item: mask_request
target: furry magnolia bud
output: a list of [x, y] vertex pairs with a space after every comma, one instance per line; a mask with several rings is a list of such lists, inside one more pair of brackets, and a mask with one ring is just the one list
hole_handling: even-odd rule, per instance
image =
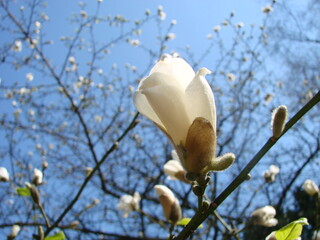
[[181, 208], [178, 200], [174, 195], [172, 191], [167, 187], [163, 185], [156, 185], [154, 188], [156, 191], [163, 209], [166, 219], [174, 224], [176, 224], [181, 218]]
[[284, 129], [288, 113], [287, 108], [285, 105], [281, 105], [273, 111], [272, 115], [272, 119], [271, 123], [272, 127], [273, 135], [274, 138], [279, 138], [282, 133]]
[[190, 127], [187, 135], [185, 147], [186, 153], [184, 164], [187, 171], [193, 173], [205, 173], [212, 160], [215, 156], [216, 150], [216, 133], [213, 127], [209, 121], [201, 117], [195, 119]]

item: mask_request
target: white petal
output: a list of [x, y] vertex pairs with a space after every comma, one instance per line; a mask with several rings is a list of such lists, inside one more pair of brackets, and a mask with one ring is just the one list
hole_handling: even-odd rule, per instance
[[207, 74], [211, 72], [205, 68], [199, 70], [194, 78], [187, 88], [186, 93], [188, 112], [191, 122], [197, 117], [202, 117], [208, 120], [216, 131], [216, 113], [214, 97], [211, 89], [209, 84], [205, 78], [206, 73]]
[[180, 161], [179, 157], [176, 151], [177, 150], [172, 150], [171, 155], [173, 159], [173, 160], [177, 160]]
[[156, 192], [159, 197], [164, 196], [166, 196], [174, 202], [175, 201], [175, 197], [172, 191], [167, 187], [163, 185], [155, 185], [154, 188]]
[[167, 162], [164, 166], [164, 172], [168, 175], [176, 179], [174, 176], [176, 173], [180, 171], [184, 171], [184, 170], [180, 162], [181, 161], [175, 160], [171, 160]]
[[[191, 122], [186, 111], [186, 102], [185, 95], [182, 89], [174, 85], [168, 85], [164, 83], [163, 84], [148, 88], [141, 91], [146, 97], [150, 105], [155, 112], [175, 144], [184, 144], [188, 130], [191, 124]], [[166, 74], [155, 73], [148, 78], [154, 77], [158, 78], [163, 77], [163, 80], [170, 81], [170, 80], [175, 81], [169, 76], [164, 75]]]
[[184, 60], [180, 58], [173, 57], [169, 55], [164, 57], [151, 69], [150, 74], [157, 72], [165, 73], [165, 74], [169, 75], [173, 78], [185, 89], [189, 84], [192, 80], [194, 78], [195, 74], [193, 70], [189, 64]]
[[165, 129], [160, 120], [156, 114], [153, 110], [148, 101], [145, 95], [143, 95], [140, 91], [136, 91], [134, 94], [134, 104], [137, 109], [139, 112], [150, 120], [156, 123], [160, 126]]

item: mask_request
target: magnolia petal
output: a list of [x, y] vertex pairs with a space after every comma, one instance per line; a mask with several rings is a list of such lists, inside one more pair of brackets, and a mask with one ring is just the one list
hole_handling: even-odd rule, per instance
[[184, 170], [181, 164], [178, 160], [169, 160], [164, 166], [164, 172], [168, 175], [172, 177], [174, 177], [174, 176], [177, 172], [182, 171]]
[[187, 88], [185, 92], [187, 101], [188, 113], [192, 122], [196, 117], [202, 117], [209, 120], [215, 131], [216, 127], [216, 113], [214, 97], [213, 93], [209, 84], [205, 78], [205, 74], [206, 75], [210, 73], [209, 69], [203, 68], [198, 71], [196, 75]]
[[210, 122], [202, 117], [197, 117], [193, 122], [189, 129], [186, 141], [185, 148], [186, 154], [183, 164], [187, 171], [193, 173], [202, 173], [206, 171], [212, 160], [215, 156], [216, 148], [216, 134]]
[[165, 73], [165, 74], [169, 75], [173, 78], [178, 81], [181, 86], [182, 86], [184, 90], [189, 84], [192, 80], [194, 78], [195, 74], [193, 70], [189, 64], [184, 60], [180, 58], [173, 57], [169, 55], [164, 55], [161, 60], [157, 62], [157, 64], [151, 69], [150, 74], [157, 72]]
[[183, 91], [175, 86], [171, 85], [159, 85], [143, 90], [142, 92], [146, 97], [150, 105], [154, 111], [161, 120], [162, 124], [171, 137], [174, 144], [184, 144], [189, 126], [191, 125], [186, 109], [185, 102], [186, 104], [185, 97]]
[[163, 125], [157, 115], [152, 108], [149, 103], [145, 95], [140, 92], [142, 91], [136, 91], [134, 94], [134, 104], [137, 109], [139, 112], [150, 120], [156, 123], [161, 128], [165, 131], [165, 129]]

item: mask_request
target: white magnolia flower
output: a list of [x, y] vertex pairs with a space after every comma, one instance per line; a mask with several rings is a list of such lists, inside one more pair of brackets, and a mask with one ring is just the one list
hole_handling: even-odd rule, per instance
[[13, 51], [17, 52], [21, 52], [22, 50], [22, 42], [19, 40], [15, 40], [14, 44], [12, 48]]
[[182, 59], [166, 55], [150, 70], [150, 75], [142, 79], [137, 90], [134, 95], [134, 103], [139, 112], [155, 123], [167, 136], [174, 146], [181, 161], [183, 166], [188, 172], [197, 173], [205, 173], [209, 171], [217, 171], [226, 169], [233, 163], [234, 159], [227, 158], [215, 158], [216, 150], [216, 114], [214, 98], [212, 91], [205, 77], [210, 71], [204, 67], [195, 73], [189, 64]]
[[176, 38], [176, 34], [172, 33], [168, 33], [166, 37], [166, 40], [172, 40]]
[[269, 12], [273, 11], [273, 7], [270, 5], [268, 5], [262, 8], [262, 10], [263, 13], [271, 13]]
[[20, 230], [21, 229], [19, 225], [13, 225], [11, 231], [11, 232], [9, 236], [10, 238], [14, 238], [19, 234]]
[[6, 168], [4, 167], [0, 167], [0, 181], [6, 182], [9, 181], [9, 174]]
[[213, 30], [215, 32], [219, 32], [221, 28], [222, 27], [218, 25], [214, 27]]
[[27, 73], [26, 76], [25, 76], [27, 81], [29, 82], [33, 81], [34, 77], [32, 73]]
[[140, 194], [137, 192], [135, 192], [133, 196], [129, 195], [123, 195], [119, 200], [117, 207], [119, 210], [123, 211], [123, 215], [121, 215], [125, 218], [127, 218], [130, 212], [139, 210], [139, 203], [141, 199]]
[[258, 209], [252, 212], [251, 216], [251, 220], [253, 223], [254, 224], [263, 226], [267, 227], [271, 227], [277, 225], [278, 221], [274, 216], [276, 215], [276, 211], [275, 208], [269, 205], [266, 206]]
[[40, 29], [41, 27], [41, 23], [39, 21], [35, 21], [34, 24], [37, 29]]
[[43, 175], [42, 171], [36, 168], [34, 170], [32, 182], [36, 185], [38, 185], [42, 184], [43, 176]]
[[87, 18], [87, 14], [86, 11], [82, 10], [81, 9], [80, 14], [82, 18]]
[[236, 24], [236, 27], [240, 29], [240, 28], [244, 27], [244, 23], [242, 22], [240, 22]]
[[75, 57], [71, 56], [68, 58], [69, 63], [71, 64], [75, 64], [76, 62], [76, 61]]
[[319, 188], [318, 187], [314, 181], [310, 179], [307, 179], [302, 186], [302, 187], [305, 191], [305, 192], [311, 196], [312, 196], [319, 192]]
[[181, 161], [180, 161], [176, 151], [174, 149], [171, 154], [173, 159], [168, 161], [164, 166], [163, 168], [165, 173], [166, 174], [168, 175], [168, 179], [173, 180], [180, 180], [187, 183], [191, 183], [185, 179], [185, 176], [186, 172], [181, 163]]
[[166, 16], [166, 14], [163, 10], [163, 6], [159, 5], [158, 7], [158, 11], [157, 12], [160, 19], [161, 20], [165, 20]]
[[96, 115], [94, 116], [95, 122], [100, 123], [102, 120], [102, 116], [98, 115]]
[[266, 182], [274, 182], [275, 180], [276, 175], [280, 172], [280, 168], [278, 166], [274, 165], [270, 165], [269, 169], [263, 173], [263, 175], [265, 179]]
[[130, 44], [133, 46], [137, 46], [140, 45], [140, 41], [137, 39], [133, 39], [135, 40], [131, 40]]
[[174, 224], [178, 222], [181, 218], [182, 214], [181, 213], [181, 208], [178, 200], [174, 195], [172, 191], [167, 187], [163, 185], [155, 185], [154, 188], [158, 196], [164, 212], [166, 219]]
[[227, 73], [226, 75], [229, 82], [233, 82], [236, 78], [236, 76], [232, 73]]

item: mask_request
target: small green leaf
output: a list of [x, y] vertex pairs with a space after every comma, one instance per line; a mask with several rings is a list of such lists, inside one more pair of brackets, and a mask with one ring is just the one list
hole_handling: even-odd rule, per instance
[[[186, 226], [191, 220], [191, 218], [184, 218], [180, 220], [177, 224], [178, 225], [182, 226]], [[198, 228], [202, 228], [203, 227], [202, 223]]]
[[55, 234], [51, 236], [45, 237], [45, 239], [43, 240], [64, 240], [65, 238], [64, 232], [62, 231], [60, 232]]
[[302, 230], [304, 225], [309, 225], [307, 219], [308, 218], [301, 218], [288, 224], [277, 231], [275, 232], [275, 236], [277, 240], [294, 240], [301, 236]]
[[18, 194], [22, 196], [31, 196], [31, 194], [28, 188], [26, 187], [22, 188], [16, 188], [17, 195]]

